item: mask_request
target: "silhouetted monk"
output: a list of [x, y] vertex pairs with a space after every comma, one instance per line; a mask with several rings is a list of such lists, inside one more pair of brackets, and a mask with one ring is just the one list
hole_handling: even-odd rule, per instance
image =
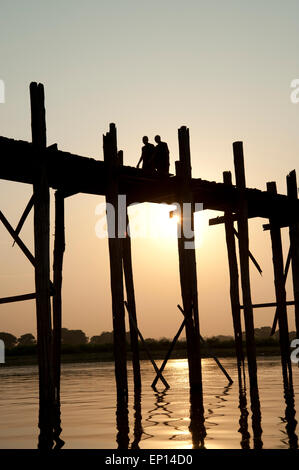
[[142, 153], [137, 165], [137, 169], [142, 161], [142, 169], [148, 171], [153, 171], [154, 169], [154, 158], [155, 146], [152, 144], [148, 142], [148, 137], [144, 136], [142, 140], [143, 140], [144, 145], [142, 148]]
[[154, 158], [155, 164], [155, 168], [159, 174], [164, 175], [168, 175], [169, 173], [169, 151], [167, 143], [161, 141], [161, 137], [158, 135], [155, 136], [155, 141], [157, 144], [155, 148], [155, 154]]

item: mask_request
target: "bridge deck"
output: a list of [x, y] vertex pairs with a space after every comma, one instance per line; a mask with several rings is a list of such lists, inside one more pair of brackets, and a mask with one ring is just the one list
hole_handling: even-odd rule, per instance
[[[52, 148], [40, 150], [45, 153], [49, 186], [54, 189], [62, 189], [66, 194], [81, 193], [100, 195], [105, 195], [107, 191], [107, 165], [102, 161], [73, 154]], [[139, 202], [160, 202], [171, 203], [176, 201], [177, 176], [162, 178], [156, 175], [147, 174], [141, 169], [122, 165], [119, 169], [119, 193], [127, 195], [128, 203]], [[0, 178], [6, 180], [32, 184], [34, 176], [36, 159], [40, 157], [36, 153], [31, 143], [0, 137], [0, 151], [1, 157]], [[248, 202], [248, 216], [268, 218], [273, 216], [277, 218], [282, 226], [287, 225], [293, 220], [298, 219], [299, 209], [299, 201], [292, 201], [285, 195], [274, 195], [264, 191], [247, 188], [245, 192], [245, 197]], [[193, 178], [191, 183], [193, 196], [195, 202], [203, 203], [203, 208], [221, 211], [230, 210], [235, 211], [241, 191], [234, 186], [229, 186], [222, 183], [211, 182], [197, 178]]]

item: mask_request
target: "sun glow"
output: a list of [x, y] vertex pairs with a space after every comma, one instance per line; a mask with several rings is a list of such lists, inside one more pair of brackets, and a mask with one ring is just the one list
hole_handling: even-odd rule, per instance
[[[155, 239], [159, 241], [165, 240], [176, 239], [178, 235], [178, 228], [180, 233], [182, 229], [180, 224], [181, 218], [176, 205], [145, 203], [132, 206], [129, 208], [130, 230], [131, 238], [142, 238]], [[194, 220], [195, 248], [201, 246], [205, 231], [208, 225], [208, 221], [203, 210], [195, 213]], [[188, 231], [187, 238], [190, 238], [190, 231]]]

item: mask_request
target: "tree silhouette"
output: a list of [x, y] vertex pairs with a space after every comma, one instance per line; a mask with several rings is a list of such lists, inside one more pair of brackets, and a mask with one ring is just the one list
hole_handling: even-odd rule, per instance
[[61, 336], [62, 344], [73, 345], [87, 344], [88, 339], [85, 333], [81, 330], [69, 330], [66, 328], [62, 328], [61, 332]]
[[21, 346], [31, 346], [36, 344], [36, 342], [35, 338], [31, 333], [27, 333], [20, 336], [20, 338], [18, 338], [18, 345]]
[[0, 332], [0, 339], [3, 340], [4, 344], [5, 344], [5, 348], [10, 349], [17, 345], [17, 337], [9, 333], [4, 332]]

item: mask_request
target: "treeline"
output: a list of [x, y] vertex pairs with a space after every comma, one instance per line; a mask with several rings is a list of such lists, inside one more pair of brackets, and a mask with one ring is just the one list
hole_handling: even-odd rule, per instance
[[[112, 351], [113, 345], [113, 332], [104, 331], [100, 335], [96, 335], [88, 338], [82, 330], [70, 330], [66, 328], [62, 328], [61, 336], [62, 336], [62, 353], [89, 352], [108, 352]], [[0, 337], [4, 342], [8, 355], [21, 354], [35, 354], [36, 350], [36, 338], [30, 333], [23, 334], [18, 338], [10, 333], [0, 332]], [[274, 347], [278, 346], [279, 332], [270, 337], [271, 327], [263, 327], [255, 329], [256, 345], [262, 347]], [[232, 336], [217, 335], [206, 339], [202, 347], [204, 351], [206, 348], [223, 349], [227, 350], [234, 347], [234, 340]], [[152, 351], [163, 351], [168, 349], [171, 343], [171, 339], [163, 338], [158, 339], [148, 338], [145, 341]], [[176, 347], [177, 351], [186, 349], [186, 340], [182, 339], [177, 342]], [[130, 349], [130, 335], [127, 331], [126, 336], [129, 351]], [[290, 332], [290, 340], [296, 337], [295, 332]], [[245, 335], [242, 340], [245, 342]]]

